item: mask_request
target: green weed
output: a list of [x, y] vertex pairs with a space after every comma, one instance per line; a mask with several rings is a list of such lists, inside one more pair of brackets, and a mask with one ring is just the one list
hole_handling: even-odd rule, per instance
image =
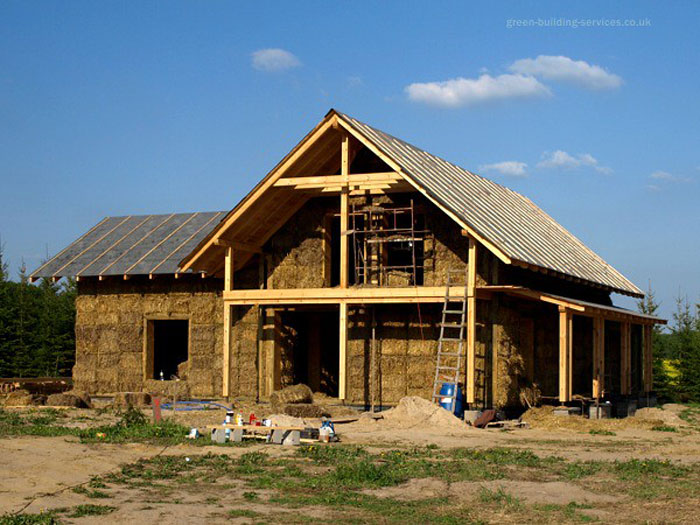
[[86, 504], [78, 505], [72, 508], [71, 512], [67, 516], [72, 518], [76, 518], [88, 516], [92, 516], [105, 515], [110, 513], [117, 509], [116, 507], [104, 505]]
[[72, 491], [75, 493], [83, 495], [89, 498], [98, 499], [102, 499], [111, 498], [112, 496], [103, 491], [95, 489], [91, 490], [82, 485], [73, 488]]
[[595, 435], [615, 436], [616, 434], [615, 432], [603, 429], [590, 429], [588, 434]]
[[655, 425], [657, 426], [653, 426], [651, 430], [655, 431], [664, 432], [678, 432], [678, 430], [676, 427], [665, 425]]
[[44, 512], [37, 514], [17, 514], [19, 515], [6, 514], [0, 516], [0, 525], [60, 525], [61, 521], [57, 518], [53, 512]]

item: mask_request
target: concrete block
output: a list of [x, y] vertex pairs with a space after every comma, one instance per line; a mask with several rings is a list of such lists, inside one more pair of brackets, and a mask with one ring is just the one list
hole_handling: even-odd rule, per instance
[[283, 438], [282, 445], [290, 445], [292, 446], [300, 444], [300, 431], [296, 430], [291, 430], [293, 431], [288, 431], [287, 435]]
[[231, 434], [231, 441], [238, 443], [242, 442], [243, 440], [243, 429], [241, 428], [237, 428], [233, 430]]
[[211, 430], [211, 441], [213, 442], [222, 444], [226, 442], [226, 438], [225, 429], [223, 428], [216, 428]]
[[470, 424], [473, 424], [476, 419], [481, 416], [482, 412], [483, 411], [477, 410], [465, 410], [464, 413], [464, 421]]
[[589, 419], [607, 419], [611, 417], [612, 408], [611, 404], [604, 403], [597, 406], [593, 404], [589, 406]]

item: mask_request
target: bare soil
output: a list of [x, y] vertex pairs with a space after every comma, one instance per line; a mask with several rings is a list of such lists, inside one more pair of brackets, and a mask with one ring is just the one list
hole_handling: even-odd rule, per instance
[[[430, 451], [424, 462], [444, 459], [456, 450], [490, 451], [495, 448], [531, 452], [540, 458], [555, 458], [565, 466], [608, 465], [578, 478], [575, 474], [567, 478], [524, 465], [495, 465], [498, 479], [449, 479], [430, 475], [414, 477], [400, 483], [364, 488], [357, 493], [371, 499], [345, 507], [335, 501], [321, 502], [325, 488], [309, 489], [308, 501], [294, 503], [284, 502], [285, 492], [274, 486], [275, 476], [284, 476], [285, 469], [301, 469], [303, 479], [320, 479], [336, 469], [337, 464], [312, 464], [298, 457], [299, 448], [257, 444], [240, 447], [204, 446], [185, 443], [168, 446], [139, 443], [83, 443], [75, 436], [44, 437], [26, 436], [0, 438], [0, 514], [36, 514], [53, 509], [64, 509], [57, 515], [63, 523], [178, 523], [189, 522], [228, 523], [306, 523], [310, 520], [375, 523], [395, 523], [401, 515], [406, 523], [423, 520], [414, 508], [432, 501], [450, 504], [451, 512], [463, 512], [464, 523], [576, 523], [589, 520], [607, 523], [697, 523], [700, 502], [700, 422], [697, 409], [689, 417], [687, 407], [676, 405], [635, 418], [603, 422], [572, 418], [554, 418], [546, 410], [530, 413], [530, 428], [507, 430], [473, 428], [451, 420], [428, 403], [409, 401], [380, 418], [366, 415], [353, 422], [336, 425], [343, 447], [357, 445], [374, 454], [396, 451], [410, 456], [415, 450]], [[104, 488], [93, 488], [90, 480], [104, 479], [143, 459], [170, 457], [179, 462], [212, 454], [238, 459], [255, 451], [284, 463], [269, 480], [262, 470], [253, 478], [235, 473], [196, 484], [184, 476], [152, 482], [145, 478], [138, 483], [123, 484], [107, 483]], [[631, 460], [641, 462], [634, 475], [646, 476], [645, 461], [654, 460], [683, 467], [687, 474], [674, 478], [652, 472], [649, 478], [614, 477], [612, 465]], [[87, 409], [65, 409], [60, 423], [65, 426], [88, 427], [116, 422], [117, 414]], [[169, 417], [188, 426], [203, 426], [223, 421], [224, 410], [165, 413]], [[109, 506], [108, 515], [87, 514], [73, 517], [67, 510], [85, 505]], [[249, 406], [260, 418], [268, 415], [269, 405]]]

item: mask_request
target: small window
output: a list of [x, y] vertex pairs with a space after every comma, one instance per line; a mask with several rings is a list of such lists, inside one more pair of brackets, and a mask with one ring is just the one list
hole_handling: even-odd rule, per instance
[[146, 368], [145, 375], [147, 379], [156, 379], [171, 380], [180, 377], [179, 366], [188, 360], [189, 326], [189, 320], [148, 320], [146, 338]]

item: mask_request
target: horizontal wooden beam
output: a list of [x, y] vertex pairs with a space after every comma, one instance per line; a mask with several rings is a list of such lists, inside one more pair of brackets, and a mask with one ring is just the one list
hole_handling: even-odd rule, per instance
[[239, 241], [232, 241], [221, 238], [214, 240], [215, 245], [233, 249], [238, 251], [242, 251], [252, 253], [262, 253], [262, 248], [251, 244]]
[[[262, 289], [236, 290], [223, 293], [223, 298], [226, 303], [237, 305], [248, 305], [252, 304], [265, 305], [300, 304], [338, 304], [343, 303], [352, 304], [429, 303], [444, 303], [445, 291], [444, 285], [436, 287], [414, 287], [340, 288], [279, 289]], [[465, 291], [464, 286], [450, 288], [450, 296], [456, 298], [463, 297]]]
[[337, 185], [343, 185], [347, 183], [353, 184], [372, 183], [390, 183], [404, 180], [402, 176], [396, 172], [383, 172], [381, 173], [351, 174], [347, 175], [347, 179], [342, 175], [329, 175], [305, 177], [298, 177], [282, 178], [275, 182], [274, 187], [296, 187], [305, 189], [309, 189]]
[[649, 317], [630, 311], [623, 311], [614, 307], [610, 307], [605, 305], [596, 305], [589, 303], [582, 304], [573, 300], [567, 300], [566, 298], [555, 296], [516, 285], [485, 285], [477, 288], [480, 290], [505, 293], [512, 296], [541, 301], [572, 310], [574, 314], [592, 317], [599, 317], [613, 321], [627, 321], [639, 324], [666, 324], [667, 320]]

